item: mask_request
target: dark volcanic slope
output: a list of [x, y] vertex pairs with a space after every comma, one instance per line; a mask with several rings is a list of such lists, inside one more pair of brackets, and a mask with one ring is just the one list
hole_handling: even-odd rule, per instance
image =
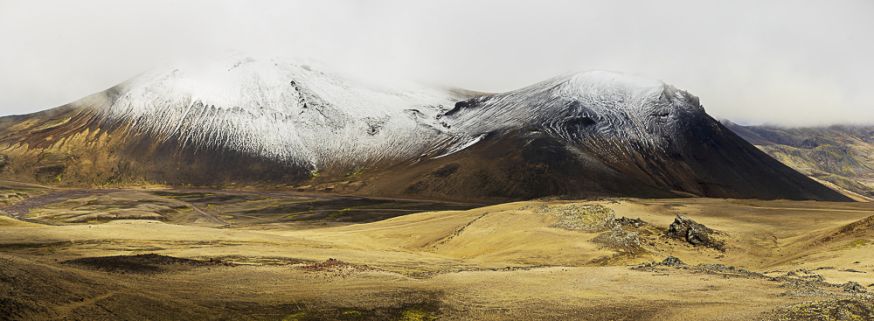
[[722, 197], [842, 200], [848, 199], [769, 157], [709, 117], [694, 96], [663, 83], [614, 73], [590, 72], [559, 77], [509, 93], [464, 98], [456, 91], [429, 89], [391, 91], [358, 84], [304, 65], [247, 58], [219, 66], [205, 76], [178, 68], [149, 74], [57, 109], [31, 115], [0, 118], [0, 163], [3, 178], [70, 185], [141, 184], [203, 185], [287, 185], [302, 190], [324, 190], [371, 195], [495, 201], [553, 195], [666, 197], [692, 195]]
[[827, 182], [860, 197], [870, 199], [874, 198], [874, 126], [843, 126], [792, 128], [784, 128], [772, 126], [743, 126], [726, 121], [724, 124], [743, 138], [775, 158], [797, 170], [816, 179]]
[[567, 102], [562, 95], [546, 94], [557, 99], [540, 97], [521, 99], [512, 93], [462, 102], [459, 114], [497, 112], [487, 117], [496, 121], [516, 109], [545, 112], [555, 105], [568, 106], [569, 112], [559, 120], [489, 131], [477, 144], [448, 157], [430, 160], [399, 168], [379, 188], [392, 194], [408, 193], [425, 194], [431, 197], [457, 197], [465, 195], [501, 196], [515, 198], [528, 198], [549, 195], [600, 195], [657, 197], [683, 195], [738, 198], [842, 200], [847, 198], [780, 163], [748, 143], [703, 112], [695, 98], [692, 105], [668, 85], [658, 97], [660, 107], [649, 110], [651, 122], [629, 131], [621, 121], [635, 116], [623, 113], [611, 115], [576, 99]]

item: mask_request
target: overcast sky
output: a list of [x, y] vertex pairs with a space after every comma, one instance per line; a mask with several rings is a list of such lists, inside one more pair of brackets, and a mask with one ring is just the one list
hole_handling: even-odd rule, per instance
[[593, 69], [612, 70], [660, 79], [698, 95], [710, 115], [749, 124], [816, 125], [836, 123], [874, 123], [874, 1], [668, 1], [177, 1], [74, 1], [0, 0], [0, 115], [26, 113], [54, 107], [104, 89], [171, 60], [197, 58], [236, 49], [257, 56], [311, 57], [338, 71], [381, 81], [403, 79], [496, 92], [518, 88], [562, 73]]

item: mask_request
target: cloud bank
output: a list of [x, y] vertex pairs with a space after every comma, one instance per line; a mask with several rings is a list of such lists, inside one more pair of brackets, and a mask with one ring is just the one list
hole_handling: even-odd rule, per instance
[[54, 107], [104, 89], [145, 71], [177, 59], [196, 59], [236, 49], [254, 55], [316, 58], [335, 70], [382, 82], [411, 80], [492, 92], [511, 90], [571, 71], [598, 69], [624, 72], [659, 79], [698, 95], [710, 115], [749, 124], [822, 125], [837, 123], [874, 123], [874, 31], [874, 2], [868, 1], [629, 1], [170, 1], [0, 1], [0, 115], [27, 113]]

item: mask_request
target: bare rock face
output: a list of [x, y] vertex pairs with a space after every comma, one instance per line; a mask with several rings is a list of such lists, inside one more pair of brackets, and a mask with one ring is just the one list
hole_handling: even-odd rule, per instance
[[718, 240], [716, 236], [717, 232], [709, 228], [702, 224], [698, 223], [683, 215], [677, 215], [673, 223], [668, 228], [666, 234], [670, 237], [683, 240], [694, 246], [702, 246], [716, 249], [722, 251], [726, 250], [725, 249], [724, 241]]

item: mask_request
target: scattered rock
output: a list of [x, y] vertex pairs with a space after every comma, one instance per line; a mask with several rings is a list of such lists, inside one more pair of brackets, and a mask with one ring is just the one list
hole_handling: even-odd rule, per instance
[[673, 223], [668, 228], [666, 234], [670, 237], [683, 240], [695, 246], [703, 246], [713, 248], [721, 251], [725, 250], [724, 242], [716, 239], [715, 236], [716, 232], [702, 224], [698, 223], [683, 215], [677, 215]]
[[325, 261], [306, 265], [301, 268], [308, 271], [317, 272], [331, 272], [343, 274], [346, 274], [354, 272], [371, 270], [372, 269], [365, 265], [357, 265], [351, 264], [334, 258], [330, 258]]
[[700, 264], [694, 267], [698, 271], [710, 274], [721, 275], [725, 277], [738, 277], [751, 278], [770, 279], [770, 278], [761, 273], [752, 271], [742, 268], [728, 265], [720, 264]]
[[593, 239], [594, 242], [601, 244], [618, 251], [629, 254], [635, 254], [643, 252], [644, 250], [638, 233], [624, 230], [621, 226], [615, 225], [608, 231], [600, 234]]
[[874, 320], [874, 303], [865, 301], [849, 299], [838, 299], [797, 304], [780, 308], [768, 315], [765, 319], [772, 320]]
[[647, 223], [639, 218], [633, 218], [635, 219], [625, 217], [621, 217], [616, 220], [619, 224], [620, 224], [624, 226], [631, 226], [637, 228], [638, 228], [648, 224]]
[[778, 286], [786, 291], [781, 294], [781, 296], [802, 297], [816, 297], [827, 296], [828, 293], [822, 283], [814, 281], [795, 278], [779, 277], [772, 280], [778, 282], [783, 282]]
[[589, 232], [599, 232], [608, 231], [619, 225], [616, 221], [613, 209], [600, 205], [583, 205], [571, 204], [573, 205], [548, 207], [541, 212], [557, 216], [558, 220], [552, 227], [560, 228], [570, 230]]
[[636, 254], [644, 252], [640, 235], [636, 231], [626, 230], [625, 225], [630, 228], [644, 224], [643, 220], [622, 218], [616, 219], [613, 209], [597, 204], [572, 204], [561, 206], [542, 206], [534, 209], [538, 213], [554, 216], [558, 219], [551, 227], [584, 232], [601, 232], [593, 241], [613, 250], [626, 254]]
[[346, 265], [346, 263], [339, 260], [332, 258], [330, 258], [323, 262], [311, 264], [304, 267], [305, 269], [318, 270], [324, 270]]
[[669, 267], [680, 268], [685, 269], [690, 267], [687, 265], [678, 258], [673, 256], [669, 256], [660, 262], [651, 262], [645, 263], [632, 267], [633, 270], [648, 271], [655, 271], [660, 267]]
[[633, 270], [648, 271], [656, 271], [662, 267], [671, 267], [688, 271], [692, 273], [701, 273], [726, 277], [752, 278], [763, 279], [771, 279], [763, 274], [732, 266], [721, 264], [700, 264], [693, 266], [687, 265], [678, 258], [673, 256], [668, 256], [663, 261], [646, 263], [632, 267]]
[[819, 282], [824, 282], [825, 278], [821, 275], [807, 269], [798, 269], [793, 271], [788, 272], [785, 277], [790, 278], [796, 278], [810, 281]]
[[682, 266], [686, 264], [679, 259], [679, 258], [672, 256], [667, 256], [660, 264], [664, 266]]
[[843, 290], [848, 293], [860, 294], [864, 293], [868, 292], [867, 291], [864, 286], [856, 282], [850, 281], [849, 281], [843, 285]]

